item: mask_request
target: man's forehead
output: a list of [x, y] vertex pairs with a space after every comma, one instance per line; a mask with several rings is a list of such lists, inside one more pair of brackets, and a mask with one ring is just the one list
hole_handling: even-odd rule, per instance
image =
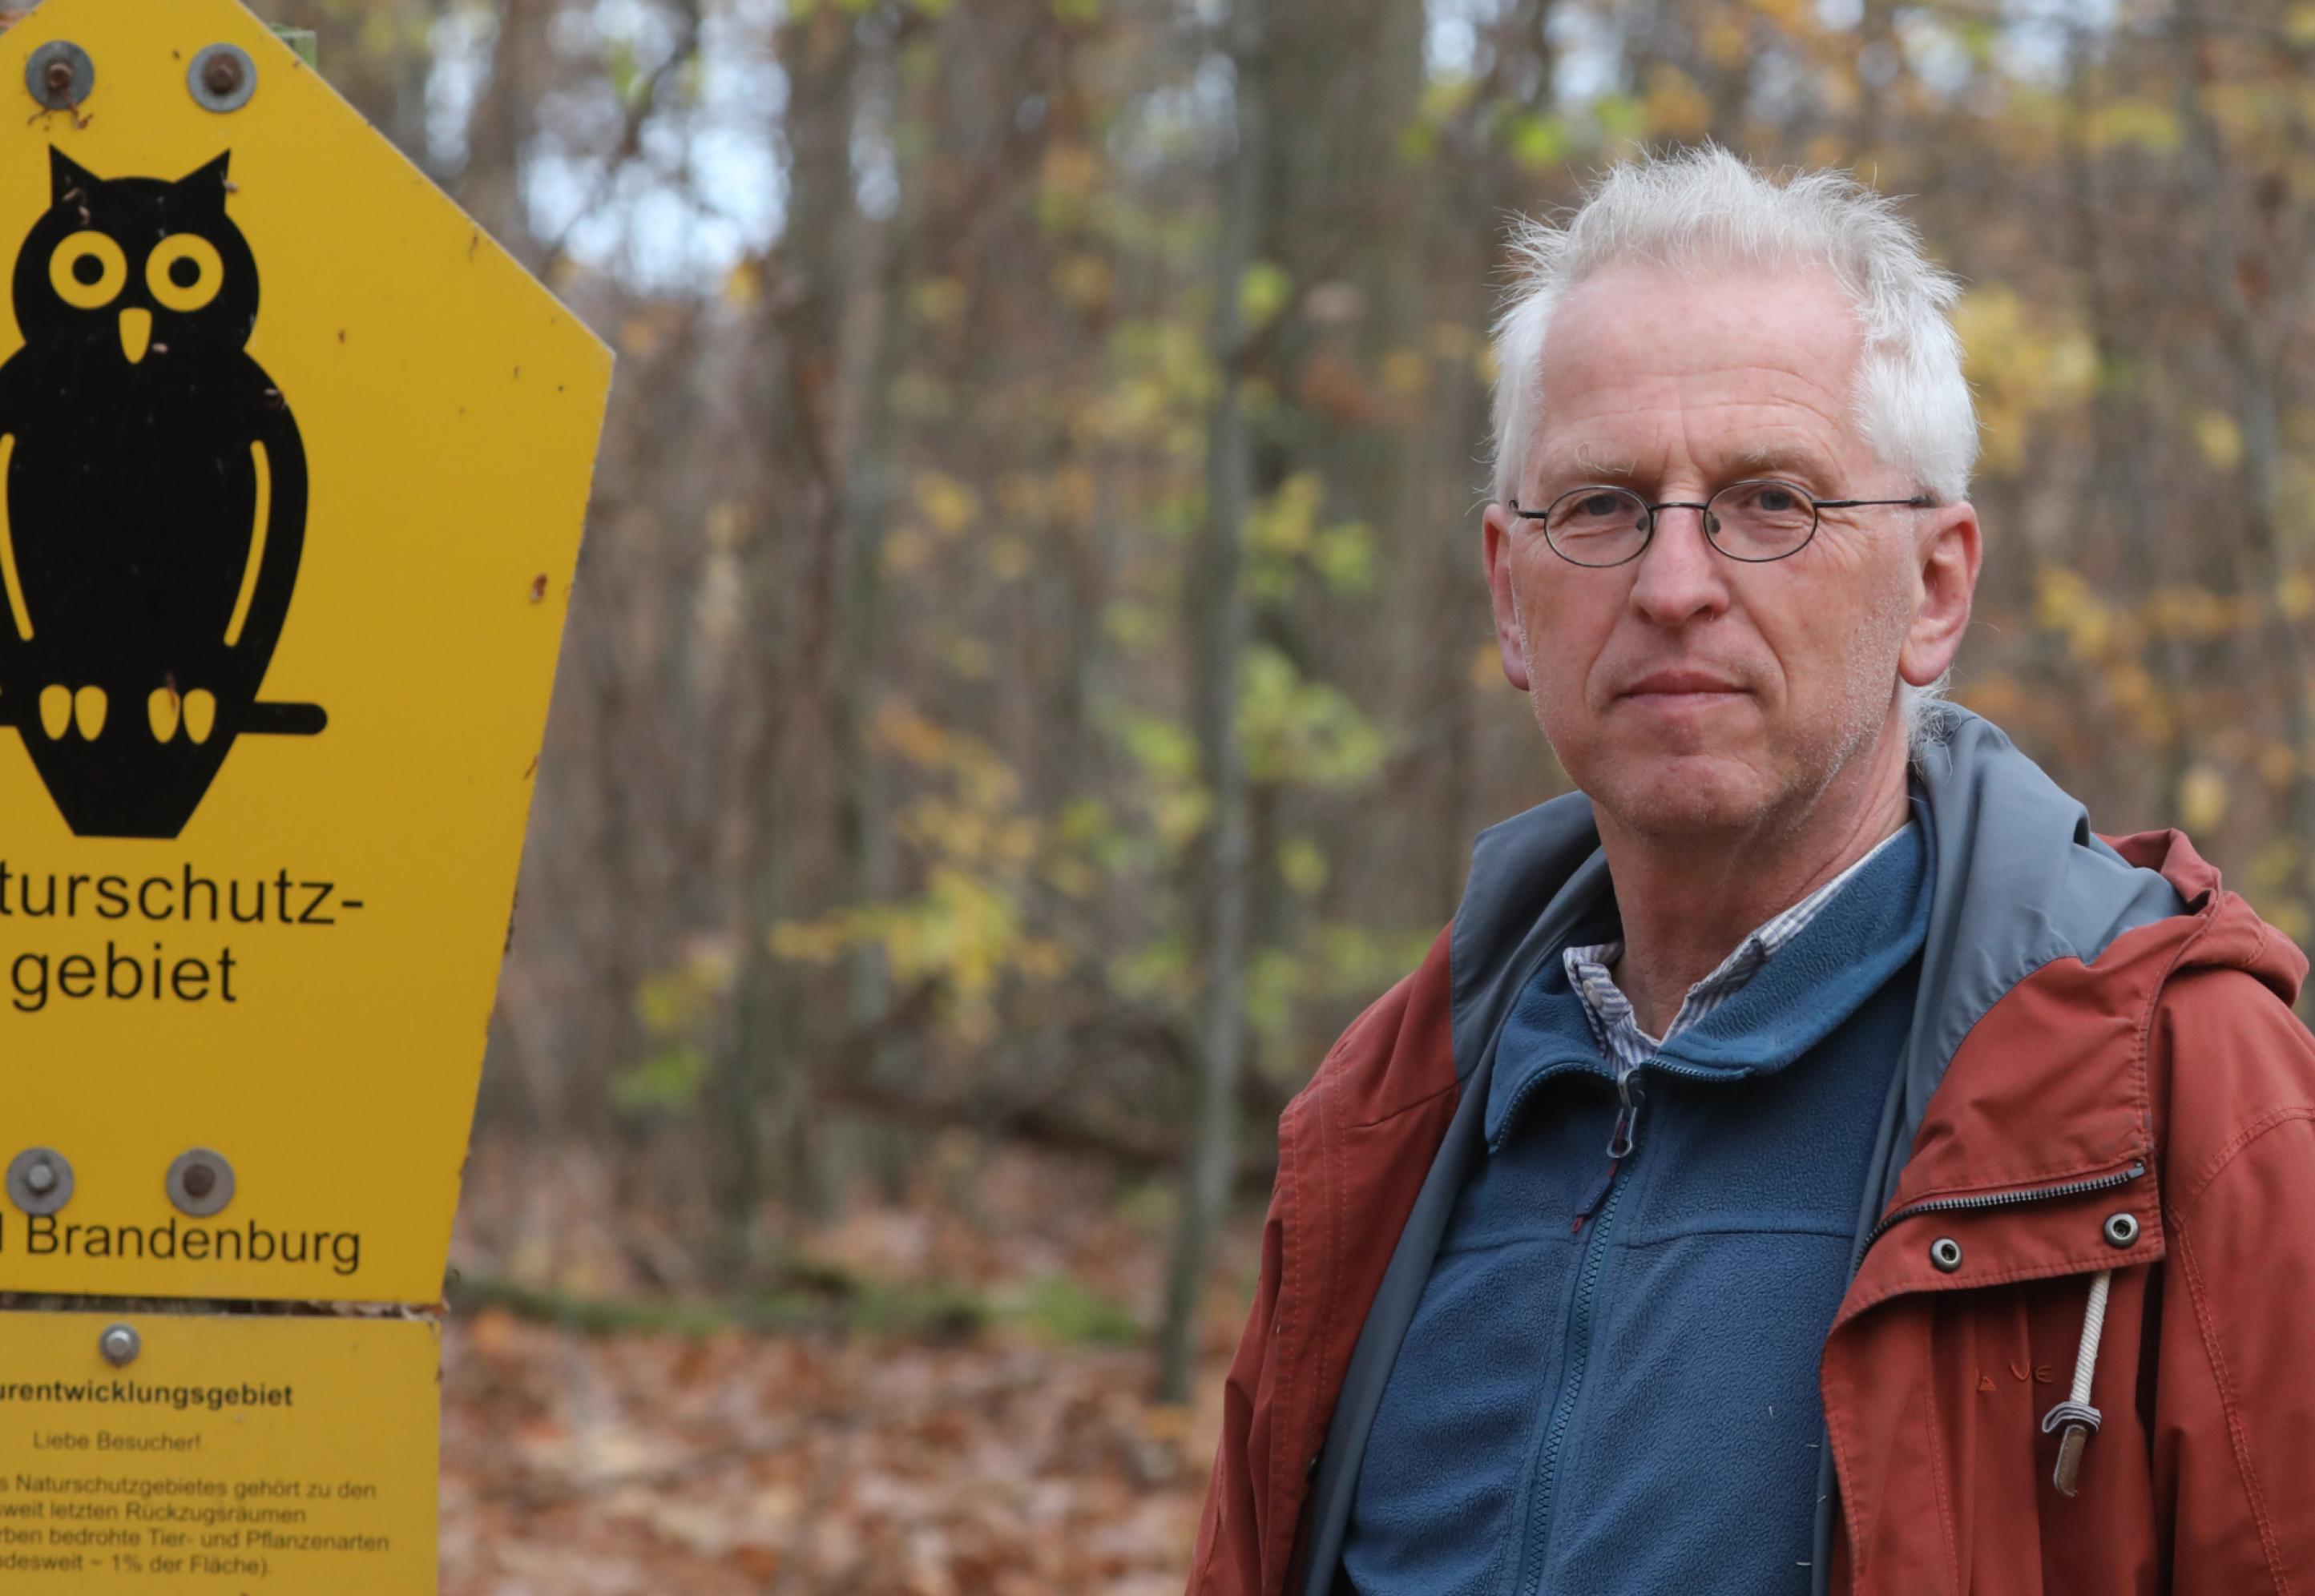
[[1579, 285], [1556, 311], [1543, 351], [1538, 458], [1548, 468], [1607, 477], [1643, 474], [1675, 449], [1715, 469], [1770, 472], [1849, 454], [1858, 445], [1853, 421], [1854, 374], [1861, 343], [1852, 306], [1831, 272], [1817, 268], [1778, 272], [1739, 266], [1721, 272], [1645, 265], [1611, 269]]
[[1557, 399], [1597, 392], [1608, 403], [1644, 402], [1669, 385], [1705, 385], [1712, 396], [1734, 398], [1754, 390], [1800, 397], [1809, 389], [1847, 391], [1863, 342], [1853, 305], [1830, 271], [1817, 267], [1775, 271], [1748, 267], [1676, 269], [1645, 263], [1610, 268], [1578, 284], [1555, 311], [1543, 346], [1540, 382]]

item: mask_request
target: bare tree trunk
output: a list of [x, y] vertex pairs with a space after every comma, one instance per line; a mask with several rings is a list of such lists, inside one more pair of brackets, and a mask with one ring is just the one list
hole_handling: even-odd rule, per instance
[[749, 554], [749, 605], [758, 651], [758, 714], [742, 803], [753, 810], [743, 860], [748, 898], [742, 909], [736, 1015], [719, 1062], [714, 1098], [730, 1145], [719, 1204], [728, 1237], [741, 1261], [753, 1261], [759, 1214], [767, 1197], [785, 1197], [790, 1213], [811, 1197], [808, 1071], [796, 977], [773, 956], [768, 941], [773, 926], [802, 910], [798, 862], [810, 860], [824, 760], [804, 758], [832, 712], [827, 691], [840, 650], [838, 603], [843, 508], [834, 461], [838, 336], [854, 216], [851, 145], [856, 48], [854, 18], [836, 7], [813, 7], [783, 28], [781, 55], [787, 79], [788, 207], [767, 296], [768, 343], [761, 422], [773, 472], [772, 500]]
[[2178, 66], [2183, 154], [2201, 215], [2207, 292], [2217, 313], [2222, 345], [2235, 380], [2234, 413], [2240, 438], [2248, 579], [2258, 597], [2263, 622], [2257, 634], [2272, 678], [2292, 761], [2284, 798], [2288, 830], [2300, 843], [2299, 860], [2287, 883], [2293, 900], [2304, 909], [2315, 896], [2315, 775], [2309, 770], [2311, 720], [2307, 655], [2296, 625], [2283, 607], [2279, 589], [2284, 570], [2277, 542], [2276, 513], [2281, 466], [2280, 416], [2270, 338], [2243, 288], [2241, 251], [2230, 212], [2225, 155], [2205, 100], [2203, 78], [2207, 44], [2200, 11], [2186, 4], [2178, 13], [2182, 49]]
[[1218, 250], [1212, 343], [1219, 383], [1208, 453], [1208, 524], [1190, 594], [1189, 628], [1198, 639], [1198, 731], [1215, 804], [1207, 895], [1208, 958], [1200, 1119], [1182, 1206], [1162, 1332], [1159, 1394], [1167, 1402], [1185, 1401], [1194, 1368], [1197, 1312], [1212, 1237], [1231, 1192], [1244, 1024], [1244, 961], [1250, 823], [1246, 775], [1235, 729], [1238, 670], [1249, 623], [1249, 603], [1241, 574], [1251, 483], [1251, 438], [1244, 406], [1240, 285], [1255, 253], [1264, 138], [1262, 0], [1237, 0], [1229, 22], [1229, 49], [1235, 70], [1236, 142], [1226, 168], [1222, 226]]
[[536, 63], [547, 54], [544, 35], [552, 17], [541, 0], [500, 0], [489, 81], [474, 105], [468, 132], [468, 161], [457, 186], [456, 199], [483, 227], [526, 264], [532, 263], [537, 244], [529, 232], [522, 192], [525, 136], [539, 96]]
[[[2090, 400], [2091, 437], [2088, 483], [2076, 496], [2072, 534], [2078, 551], [2095, 549], [2101, 528], [2111, 528], [2126, 591], [2139, 603], [2167, 583], [2170, 563], [2153, 510], [2159, 501], [2142, 443], [2152, 420], [2144, 403], [2137, 350], [2123, 346], [2133, 321], [2116, 304], [2107, 282], [2107, 199], [2099, 191], [2097, 156], [2091, 141], [2099, 95], [2092, 31], [2076, 29], [2070, 44], [2068, 106], [2062, 152], [2075, 256], [2096, 358], [2097, 384]], [[2133, 793], [2134, 801], [2151, 797], [2157, 811], [2175, 795], [2194, 756], [2195, 742], [2189, 717], [2175, 717], [2160, 749], [2154, 794]], [[2194, 679], [2190, 652], [2178, 638], [2165, 634], [2158, 643], [2160, 679], [2181, 690]], [[2121, 749], [2122, 764], [2137, 764], [2135, 750]], [[2128, 781], [2129, 772], [2113, 768], [2111, 777]]]
[[[884, 538], [897, 502], [899, 425], [892, 397], [909, 349], [903, 297], [917, 252], [927, 197], [920, 164], [902, 136], [910, 104], [897, 68], [899, 23], [865, 51], [858, 81], [865, 114], [880, 118], [893, 150], [898, 193], [891, 217], [861, 229], [862, 255], [852, 276], [869, 289], [855, 296], [844, 388], [848, 403], [843, 433], [846, 466], [841, 669], [832, 687], [835, 741], [843, 785], [837, 820], [842, 876], [853, 902], [883, 901], [897, 891], [899, 861], [883, 761], [867, 744], [875, 696], [887, 687], [876, 662], [884, 641]], [[856, 1032], [875, 1025], [895, 999], [882, 948], [859, 945], [847, 959], [845, 1004], [847, 1026]], [[899, 1125], [878, 1125], [868, 1136], [867, 1156], [888, 1197], [898, 1199], [904, 1188], [916, 1132]], [[872, 1084], [890, 1091], [915, 1087], [918, 1049], [913, 1036], [884, 1029], [873, 1047], [868, 1067]]]

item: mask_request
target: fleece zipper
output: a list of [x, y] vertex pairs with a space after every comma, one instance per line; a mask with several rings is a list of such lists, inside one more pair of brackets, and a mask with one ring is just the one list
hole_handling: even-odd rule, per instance
[[1569, 1312], [1558, 1388], [1535, 1459], [1520, 1574], [1513, 1585], [1520, 1596], [1538, 1596], [1546, 1560], [1561, 1460], [1588, 1367], [1593, 1331], [1599, 1317], [1600, 1289], [1622, 1194], [1629, 1183], [1624, 1175], [1636, 1155], [1637, 1119], [1646, 1094], [1635, 1090], [1631, 1083], [1643, 1068], [1655, 1068], [1666, 1074], [1707, 1079], [1708, 1071], [1668, 1063], [1659, 1057], [1617, 1074], [1619, 1111], [1608, 1146], [1609, 1166], [1602, 1186], [1575, 1216], [1573, 1228], [1585, 1237]]
[[[1611, 1163], [1604, 1199], [1597, 1201], [1596, 1217], [1577, 1216], [1577, 1225], [1587, 1231], [1579, 1264], [1575, 1289], [1570, 1306], [1561, 1376], [1555, 1402], [1538, 1450], [1521, 1556], [1522, 1571], [1515, 1587], [1521, 1596], [1537, 1596], [1542, 1575], [1559, 1466], [1589, 1361], [1600, 1284], [1621, 1196], [1628, 1184], [1622, 1175], [1632, 1156], [1628, 1149]], [[1628, 1138], [1628, 1113], [1619, 1113], [1618, 1135]]]

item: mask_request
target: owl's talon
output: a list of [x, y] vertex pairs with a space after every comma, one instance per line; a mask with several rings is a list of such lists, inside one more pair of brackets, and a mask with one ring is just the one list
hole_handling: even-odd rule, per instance
[[180, 719], [179, 696], [172, 688], [161, 687], [154, 690], [147, 698], [148, 721], [155, 741], [165, 744], [173, 739], [178, 729]]
[[201, 744], [207, 741], [214, 727], [216, 714], [216, 702], [210, 690], [196, 688], [183, 696], [182, 705], [185, 729], [194, 744]]
[[107, 695], [102, 687], [86, 687], [78, 690], [74, 698], [74, 717], [83, 738], [93, 741], [100, 737], [104, 728], [108, 705]]
[[70, 726], [73, 696], [70, 689], [61, 685], [51, 685], [42, 689], [40, 697], [40, 716], [43, 731], [50, 740], [60, 740]]

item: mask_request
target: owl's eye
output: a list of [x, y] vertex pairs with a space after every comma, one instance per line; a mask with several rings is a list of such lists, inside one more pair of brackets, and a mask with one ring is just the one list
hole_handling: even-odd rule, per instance
[[52, 286], [62, 299], [79, 309], [93, 309], [106, 305], [120, 291], [127, 277], [127, 263], [121, 247], [109, 235], [91, 230], [81, 230], [66, 237], [52, 254], [49, 270]]
[[165, 238], [150, 253], [146, 264], [146, 285], [156, 300], [165, 307], [181, 313], [200, 309], [214, 297], [222, 283], [223, 265], [219, 253], [209, 241], [193, 234], [175, 234]]

